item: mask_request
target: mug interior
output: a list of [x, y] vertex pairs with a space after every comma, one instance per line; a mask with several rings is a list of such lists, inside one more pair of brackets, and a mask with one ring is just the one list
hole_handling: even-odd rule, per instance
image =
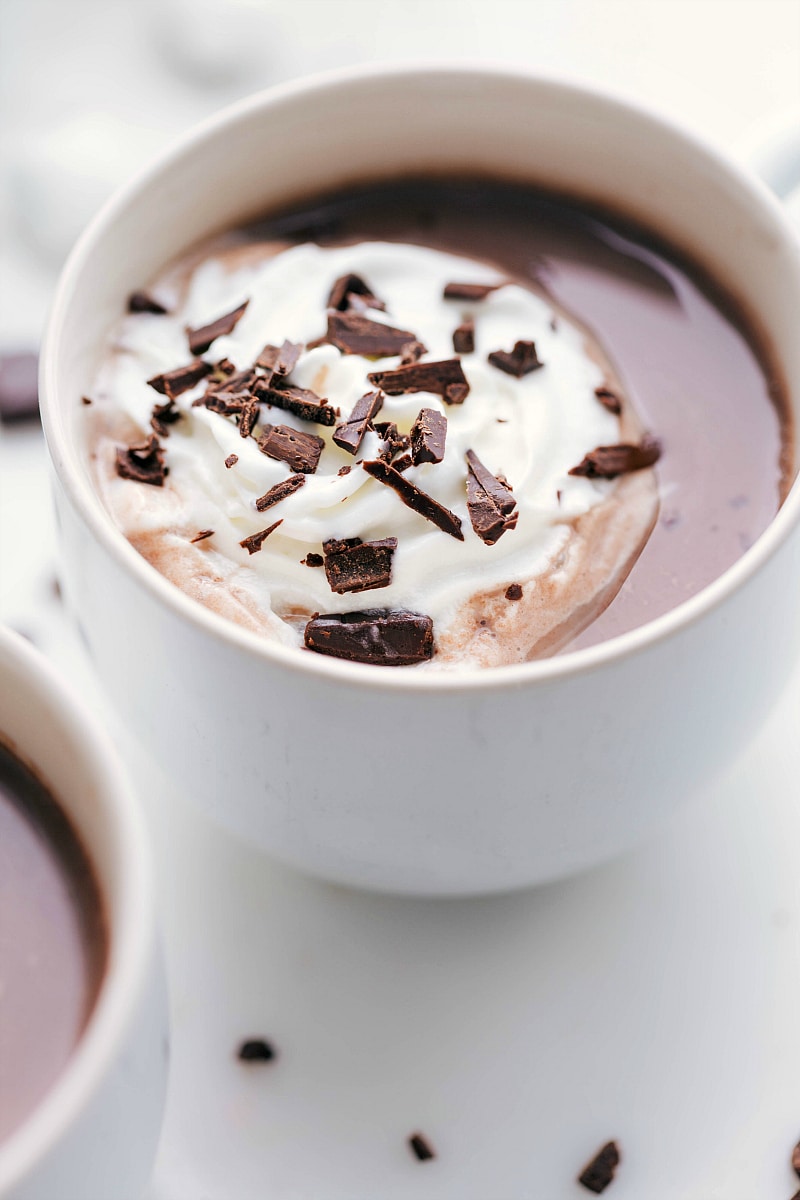
[[87, 1023], [66, 1065], [36, 1108], [0, 1147], [0, 1197], [49, 1151], [82, 1111], [102, 1077], [139, 995], [145, 970], [153, 918], [152, 885], [144, 832], [128, 789], [105, 738], [41, 656], [16, 635], [4, 629], [0, 631], [0, 740], [35, 774], [68, 819], [92, 865], [101, 895], [107, 944], [104, 974]]
[[[294, 202], [353, 184], [407, 175], [482, 176], [544, 188], [605, 208], [652, 231], [721, 284], [775, 364], [796, 424], [800, 399], [800, 341], [795, 334], [796, 313], [800, 307], [800, 247], [779, 206], [763, 187], [699, 140], [664, 120], [597, 91], [512, 71], [452, 66], [346, 72], [277, 89], [234, 106], [190, 135], [112, 201], [79, 243], [61, 281], [44, 350], [42, 384], [45, 427], [56, 470], [95, 534], [148, 587], [191, 620], [257, 654], [295, 659], [297, 668], [397, 687], [414, 687], [407, 673], [305, 655], [267, 642], [188, 601], [133, 552], [104, 511], [91, 483], [79, 414], [80, 397], [89, 387], [109, 329], [123, 311], [126, 297], [199, 240]], [[770, 527], [743, 558], [699, 594], [653, 622], [598, 646], [527, 664], [425, 679], [425, 687], [499, 686], [509, 678], [548, 677], [580, 669], [633, 650], [701, 614], [745, 578], [778, 545], [796, 519], [800, 500], [796, 486]]]

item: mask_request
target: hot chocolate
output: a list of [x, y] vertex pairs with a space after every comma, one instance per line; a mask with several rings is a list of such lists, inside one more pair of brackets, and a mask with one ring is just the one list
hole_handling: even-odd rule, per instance
[[777, 390], [728, 304], [643, 234], [633, 234], [577, 206], [511, 186], [425, 181], [351, 190], [201, 247], [133, 301], [92, 393], [89, 412], [98, 483], [113, 514], [137, 549], [191, 596], [278, 641], [359, 661], [450, 666], [515, 662], [612, 637], [672, 608], [721, 573], [769, 523], [790, 480], [792, 439]]
[[0, 744], [0, 1141], [12, 1134], [27, 1118], [63, 1070], [75, 1048], [96, 1000], [105, 967], [106, 941], [100, 893], [89, 862], [72, 827], [45, 787], [7, 748]]

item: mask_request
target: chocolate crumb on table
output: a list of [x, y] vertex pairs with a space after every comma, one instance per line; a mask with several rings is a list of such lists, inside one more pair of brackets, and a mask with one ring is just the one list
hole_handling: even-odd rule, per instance
[[517, 378], [521, 378], [530, 373], [544, 366], [538, 357], [534, 341], [518, 340], [511, 351], [500, 350], [489, 353], [488, 362], [498, 369]]
[[317, 614], [305, 625], [304, 646], [309, 650], [354, 662], [374, 665], [397, 666], [410, 666], [429, 660], [433, 654], [433, 623], [431, 617], [405, 611], [368, 610], [341, 614]]
[[436, 1155], [434, 1150], [428, 1141], [422, 1134], [417, 1132], [409, 1136], [408, 1141], [408, 1145], [418, 1161], [429, 1161], [435, 1159]]
[[589, 1191], [595, 1194], [602, 1194], [613, 1180], [616, 1169], [620, 1161], [620, 1154], [616, 1142], [610, 1140], [598, 1152], [595, 1156], [584, 1168], [578, 1177], [578, 1182]]
[[249, 299], [232, 311], [201, 327], [186, 330], [191, 353], [196, 356], [205, 353], [218, 337], [229, 335], [234, 329], [248, 307]]
[[21, 353], [3, 354], [0, 358], [0, 420], [5, 424], [39, 419], [38, 386], [38, 357], [35, 353], [23, 352]]
[[238, 1048], [237, 1057], [240, 1061], [250, 1063], [260, 1063], [273, 1061], [277, 1056], [274, 1046], [264, 1038], [254, 1038], [243, 1041]]
[[145, 442], [127, 447], [118, 447], [116, 451], [116, 471], [119, 476], [126, 479], [154, 486], [163, 486], [168, 469], [164, 463], [164, 451], [154, 433]]
[[462, 404], [469, 393], [469, 384], [464, 374], [460, 359], [453, 358], [441, 361], [413, 363], [390, 370], [379, 371], [369, 374], [368, 379], [374, 385], [380, 388], [388, 395], [394, 396], [422, 391], [440, 395], [446, 404]]
[[259, 552], [266, 540], [282, 522], [282, 517], [269, 527], [245, 538], [239, 543], [242, 548], [247, 550], [250, 555]]

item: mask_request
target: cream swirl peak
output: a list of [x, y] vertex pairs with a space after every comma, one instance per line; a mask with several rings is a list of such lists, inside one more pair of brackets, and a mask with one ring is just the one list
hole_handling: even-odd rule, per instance
[[[154, 291], [168, 312], [139, 310], [123, 319], [95, 383], [89, 412], [97, 477], [109, 510], [134, 545], [162, 572], [207, 606], [290, 645], [302, 646], [307, 623], [314, 614], [341, 615], [360, 608], [423, 615], [432, 621], [436, 663], [495, 665], [554, 651], [596, 616], [616, 593], [651, 530], [658, 509], [653, 471], [616, 465], [607, 478], [585, 457], [597, 448], [640, 441], [642, 432], [611, 366], [589, 333], [537, 292], [499, 274], [486, 264], [422, 246], [371, 242], [337, 247], [250, 245], [200, 262], [188, 275], [165, 277]], [[113, 470], [119, 446], [149, 436], [154, 405], [166, 400], [150, 460], [168, 469], [160, 487], [145, 486], [130, 472]], [[279, 346], [296, 344], [275, 392], [240, 373], [250, 371], [268, 343]], [[153, 392], [152, 381], [191, 362], [190, 339], [203, 358], [194, 383], [170, 400]], [[387, 334], [376, 357], [346, 332], [377, 326]], [[467, 386], [438, 384], [435, 363], [450, 363]], [[361, 569], [347, 561], [355, 539], [383, 547], [361, 552]], [[604, 387], [621, 399], [621, 414], [601, 398]], [[489, 535], [482, 508], [497, 518]], [[208, 372], [222, 360], [228, 378]], [[628, 465], [648, 468], [654, 454]], [[431, 516], [427, 500], [449, 517]], [[242, 437], [245, 408], [251, 435]], [[357, 278], [349, 294], [343, 279]], [[222, 398], [204, 403], [209, 390]]]

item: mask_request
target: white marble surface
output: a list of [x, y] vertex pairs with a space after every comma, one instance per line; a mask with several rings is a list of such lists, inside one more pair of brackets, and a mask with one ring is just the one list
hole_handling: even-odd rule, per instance
[[[56, 543], [44, 448], [35, 428], [0, 429], [0, 618], [30, 633], [115, 729], [147, 808], [158, 858], [174, 1022], [172, 1083], [162, 1148], [148, 1200], [563, 1200], [586, 1194], [572, 1182], [577, 1169], [609, 1136], [618, 1138], [625, 1158], [609, 1196], [623, 1200], [788, 1200], [797, 1186], [787, 1160], [800, 1131], [800, 934], [799, 673], [756, 743], [744, 748], [728, 776], [648, 847], [575, 881], [503, 899], [426, 903], [355, 894], [301, 878], [229, 840], [191, 812], [113, 722], [70, 621], [51, 592]], [[0, 98], [6, 118], [0, 131], [0, 347], [34, 343], [59, 257], [19, 202], [20, 147], [39, 147], [68, 121], [85, 122], [89, 113], [139, 130], [124, 164], [94, 169], [92, 188], [74, 190], [77, 211], [152, 146], [209, 110], [251, 87], [338, 61], [480, 53], [602, 80], [684, 119], [734, 152], [800, 104], [800, 5], [782, 0], [574, 0], [531, 2], [262, 3], [233, 0], [239, 28], [264, 37], [264, 55], [211, 53], [201, 35], [172, 66], [161, 50], [187, 9], [175, 0], [139, 4], [0, 2]], [[280, 1056], [272, 1065], [243, 1069], [232, 1057], [238, 1039], [260, 1033], [274, 1040]], [[418, 1128], [438, 1149], [436, 1162], [417, 1164], [404, 1144]], [[224, 0], [195, 5], [211, 29]]]

